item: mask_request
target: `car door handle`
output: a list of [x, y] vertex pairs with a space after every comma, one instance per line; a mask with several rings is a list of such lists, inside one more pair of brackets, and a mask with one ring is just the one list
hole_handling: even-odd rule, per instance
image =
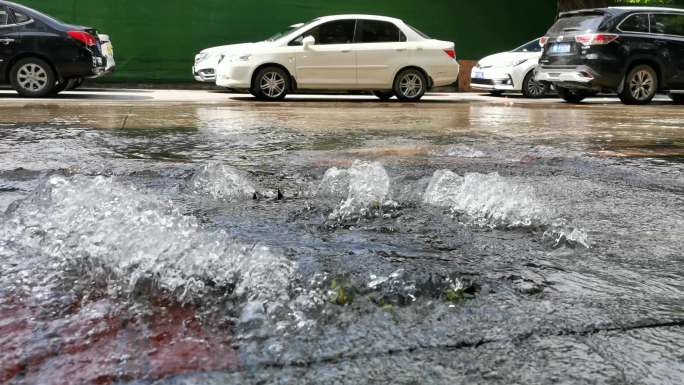
[[6, 38], [4, 39], [0, 39], [0, 44], [8, 45], [14, 42], [15, 42], [15, 40], [10, 38]]
[[403, 52], [407, 50], [404, 48], [397, 48], [396, 51], [399, 52]]
[[345, 53], [349, 53], [352, 51], [348, 49], [343, 49], [345, 50], [341, 50], [340, 52]]

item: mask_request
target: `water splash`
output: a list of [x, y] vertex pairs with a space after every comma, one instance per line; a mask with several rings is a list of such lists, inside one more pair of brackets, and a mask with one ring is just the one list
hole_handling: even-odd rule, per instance
[[514, 228], [537, 228], [545, 230], [544, 239], [549, 240], [555, 248], [564, 245], [590, 247], [587, 232], [569, 225], [565, 220], [556, 218], [555, 213], [539, 201], [532, 187], [516, 183], [495, 173], [488, 174], [470, 173], [462, 177], [448, 170], [437, 170], [424, 194], [423, 202], [429, 205], [449, 208], [454, 212], [466, 216], [472, 224], [484, 227], [509, 229]]
[[190, 188], [199, 193], [207, 194], [213, 198], [219, 200], [231, 201], [252, 198], [256, 190], [245, 174], [239, 170], [232, 167], [217, 163], [212, 163], [206, 165], [193, 176], [189, 183]]
[[358, 216], [365, 216], [369, 215], [373, 212], [393, 203], [387, 200], [390, 186], [390, 179], [384, 167], [378, 162], [368, 162], [356, 160], [348, 171], [349, 183], [347, 198], [330, 216], [330, 219], [339, 220], [343, 220]]
[[316, 192], [316, 195], [322, 197], [339, 198], [344, 199], [349, 195], [350, 177], [349, 172], [350, 171], [333, 167], [327, 170]]
[[550, 223], [551, 212], [536, 199], [533, 188], [512, 182], [502, 177], [498, 173], [484, 174], [475, 173], [467, 174], [463, 178], [447, 170], [438, 170], [434, 175], [424, 197], [424, 203], [436, 206], [449, 207], [454, 211], [467, 215], [475, 224], [495, 228], [535, 227]]
[[[226, 233], [204, 231], [194, 217], [184, 216], [169, 202], [147, 192], [122, 184], [111, 178], [77, 176], [72, 178], [52, 177], [30, 197], [14, 205], [5, 216], [0, 228], [0, 253], [4, 262], [16, 266], [16, 277], [28, 277], [39, 268], [38, 277], [22, 280], [25, 290], [66, 281], [71, 285], [81, 282], [93, 282], [109, 295], [118, 296], [160, 296], [183, 302], [197, 302], [210, 292], [239, 299], [248, 304], [247, 310], [260, 305], [266, 315], [278, 311], [287, 299], [289, 287], [295, 267], [293, 262], [274, 253], [267, 247], [242, 245], [234, 241]], [[86, 285], [85, 290], [93, 290], [92, 285]]]

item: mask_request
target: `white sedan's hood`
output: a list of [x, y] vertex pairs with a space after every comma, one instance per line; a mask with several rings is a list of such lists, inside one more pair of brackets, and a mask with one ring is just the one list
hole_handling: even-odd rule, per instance
[[243, 52], [247, 52], [253, 49], [262, 47], [267, 46], [273, 44], [270, 42], [261, 42], [257, 43], [247, 43], [227, 45], [208, 48], [200, 52], [200, 54], [207, 54], [211, 55], [231, 53], [235, 53], [238, 51]]
[[541, 58], [542, 52], [504, 52], [488, 56], [479, 61], [478, 65], [483, 68], [492, 67], [504, 67], [511, 66], [512, 64], [521, 60], [537, 60]]

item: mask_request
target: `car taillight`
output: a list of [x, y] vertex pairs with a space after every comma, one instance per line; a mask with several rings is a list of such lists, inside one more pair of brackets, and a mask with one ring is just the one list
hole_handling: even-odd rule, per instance
[[605, 45], [610, 43], [618, 39], [619, 35], [615, 34], [584, 34], [575, 36], [576, 42], [586, 46], [601, 45]]
[[456, 59], [456, 53], [455, 49], [445, 49], [444, 51], [450, 58], [455, 59]]
[[92, 35], [86, 32], [80, 31], [70, 31], [66, 33], [71, 37], [83, 43], [87, 46], [93, 46], [97, 45], [97, 39]]
[[544, 36], [545, 37], [541, 37], [539, 41], [540, 46], [543, 47], [545, 46], [549, 39], [548, 37]]

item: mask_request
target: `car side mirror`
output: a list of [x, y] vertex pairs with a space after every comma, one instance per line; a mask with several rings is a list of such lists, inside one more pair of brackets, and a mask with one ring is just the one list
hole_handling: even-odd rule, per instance
[[302, 41], [304, 48], [308, 48], [315, 45], [316, 42], [314, 37], [310, 35], [308, 36], [306, 36]]

